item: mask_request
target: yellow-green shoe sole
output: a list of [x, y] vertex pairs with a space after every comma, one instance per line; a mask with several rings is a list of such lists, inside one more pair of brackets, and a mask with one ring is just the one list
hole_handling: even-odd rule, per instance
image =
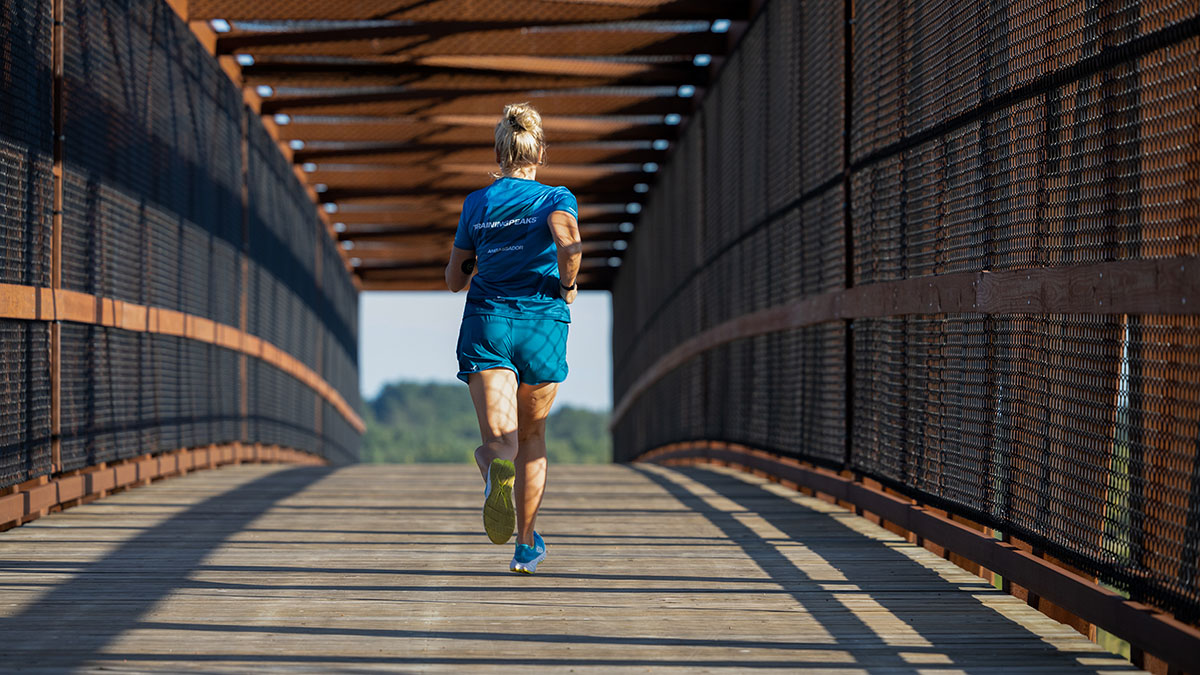
[[515, 529], [515, 512], [512, 499], [512, 493], [515, 477], [515, 467], [511, 461], [494, 459], [489, 467], [490, 491], [483, 506], [483, 523], [489, 539], [495, 544], [507, 544]]

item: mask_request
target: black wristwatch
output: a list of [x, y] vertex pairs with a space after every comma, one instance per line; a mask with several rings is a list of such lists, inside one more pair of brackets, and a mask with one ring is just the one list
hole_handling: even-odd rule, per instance
[[577, 281], [570, 286], [566, 286], [562, 284], [560, 279], [560, 288], [565, 291], [577, 291]]

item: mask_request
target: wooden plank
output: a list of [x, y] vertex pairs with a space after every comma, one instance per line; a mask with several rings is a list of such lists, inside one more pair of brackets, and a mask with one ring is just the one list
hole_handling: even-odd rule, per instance
[[23, 494], [19, 493], [0, 496], [0, 525], [4, 525], [20, 521], [25, 513], [25, 498]]
[[983, 528], [957, 522], [953, 515], [916, 505], [910, 500], [826, 470], [804, 466], [764, 452], [732, 444], [704, 442], [678, 445], [670, 449], [648, 453], [651, 461], [659, 462], [691, 458], [719, 460], [787, 479], [829, 495], [849, 506], [868, 510], [908, 531], [934, 542], [1031, 590], [1084, 619], [1156, 654], [1175, 666], [1191, 672], [1200, 669], [1200, 629], [1187, 625], [1160, 611], [1126, 599], [1119, 594], [1071, 570], [994, 537]]
[[56, 498], [56, 504], [60, 504], [80, 498], [86, 494], [84, 476], [80, 475], [57, 478], [55, 482], [57, 491]]
[[86, 493], [89, 495], [111, 490], [116, 486], [115, 473], [111, 468], [99, 467], [84, 474], [86, 482]]
[[[34, 663], [46, 671], [127, 669], [141, 671], [366, 670], [499, 671], [519, 660], [524, 668], [549, 671], [742, 670], [781, 672], [1135, 672], [1091, 642], [915, 545], [822, 502], [762, 481], [705, 471], [636, 470], [624, 466], [556, 467], [539, 522], [550, 554], [533, 578], [508, 575], [511, 548], [489, 545], [478, 522], [479, 478], [472, 466], [356, 466], [337, 472], [245, 465], [154, 484], [49, 517], [5, 534], [4, 602], [0, 607], [7, 663]], [[596, 484], [617, 487], [624, 499], [596, 503]]]
[[37, 486], [28, 488], [21, 493], [25, 496], [25, 501], [24, 508], [26, 516], [38, 514], [48, 509], [55, 504], [57, 493], [57, 486], [53, 484], [47, 483]]
[[116, 487], [123, 487], [137, 482], [138, 476], [137, 465], [129, 462], [117, 465], [113, 467], [115, 484]]

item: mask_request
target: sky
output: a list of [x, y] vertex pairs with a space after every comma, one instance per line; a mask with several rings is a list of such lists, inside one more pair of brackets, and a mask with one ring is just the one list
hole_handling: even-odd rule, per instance
[[[386, 383], [397, 380], [458, 383], [467, 396], [466, 385], [457, 380], [456, 341], [466, 293], [401, 291], [371, 291], [360, 295], [360, 389], [365, 399], [373, 398]], [[607, 291], [582, 291], [571, 308], [572, 322], [569, 332], [567, 352], [569, 376], [559, 389], [556, 406], [566, 405], [604, 411], [611, 410], [611, 296]]]

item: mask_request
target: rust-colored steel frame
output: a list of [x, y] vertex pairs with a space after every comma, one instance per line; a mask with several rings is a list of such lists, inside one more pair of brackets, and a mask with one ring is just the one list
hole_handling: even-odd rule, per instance
[[[655, 3], [563, 3], [538, 0], [497, 0], [488, 4], [462, 0], [435, 0], [403, 7], [368, 0], [349, 6], [231, 0], [172, 0], [234, 77], [295, 164], [310, 169], [300, 173], [315, 190], [311, 193], [336, 239], [364, 244], [380, 240], [380, 233], [360, 230], [353, 225], [429, 227], [452, 225], [463, 196], [487, 183], [485, 170], [475, 185], [468, 176], [440, 171], [447, 163], [490, 165], [491, 131], [502, 103], [529, 99], [544, 113], [552, 163], [624, 163], [647, 167], [643, 172], [614, 172], [594, 177], [546, 175], [545, 181], [570, 186], [591, 216], [624, 210], [627, 203], [640, 202], [656, 170], [717, 65], [762, 3], [727, 0], [665, 0]], [[436, 247], [450, 242], [441, 231], [435, 239], [394, 238], [389, 245], [342, 250], [361, 288], [427, 287], [444, 262], [431, 260]], [[629, 238], [629, 231], [612, 228], [585, 232], [585, 280], [605, 289], [612, 279], [609, 261], [622, 255], [612, 241]], [[720, 19], [731, 21], [727, 34], [706, 30], [705, 24]], [[214, 34], [207, 20], [229, 21], [231, 32]], [[598, 147], [605, 142], [633, 142], [639, 146], [618, 150]], [[713, 67], [692, 60], [696, 54], [711, 54]], [[293, 21], [260, 29], [250, 21]], [[406, 167], [431, 169], [424, 174], [398, 171]], [[608, 215], [616, 223], [637, 221]], [[334, 162], [344, 174], [325, 168]]]
[[68, 322], [98, 325], [126, 330], [176, 336], [216, 345], [262, 360], [290, 375], [309, 387], [338, 410], [359, 433], [366, 429], [364, 423], [336, 389], [318, 374], [295, 357], [268, 341], [238, 328], [188, 313], [102, 297], [70, 290], [0, 283], [0, 319], [15, 319], [31, 321]]
[[613, 409], [612, 421], [615, 425], [643, 393], [672, 370], [707, 351], [735, 340], [837, 320], [922, 314], [961, 313], [1005, 314], [1157, 314], [1194, 315], [1200, 312], [1200, 258], [1169, 258], [1157, 260], [1122, 261], [1069, 267], [952, 274], [862, 285], [805, 297], [797, 301], [747, 314], [713, 327], [685, 341], [656, 360], [629, 388]]
[[317, 20], [370, 21], [386, 20], [423, 22], [452, 20], [465, 21], [579, 22], [650, 21], [684, 21], [746, 18], [748, 4], [742, 0], [666, 0], [650, 3], [566, 3], [549, 0], [449, 0], [400, 4], [392, 0], [357, 0], [351, 3], [296, 2], [292, 0], [188, 0], [190, 14], [197, 19], [313, 21]]
[[[381, 85], [443, 88], [476, 91], [485, 90], [506, 91], [513, 90], [514, 72], [482, 68], [454, 67], [419, 62], [312, 63], [265, 59], [242, 69], [244, 80], [251, 84], [268, 83], [285, 84], [289, 86], [372, 86]], [[601, 87], [676, 86], [684, 84], [701, 85], [707, 81], [703, 71], [688, 64], [684, 66], [674, 64], [658, 65], [630, 72], [608, 75], [528, 72], [519, 74], [521, 87], [538, 90]]]
[[696, 441], [651, 450], [635, 460], [666, 465], [694, 462], [712, 462], [729, 465], [787, 482], [827, 496], [859, 513], [894, 525], [922, 539], [933, 542], [1001, 576], [1006, 580], [1125, 640], [1141, 650], [1187, 672], [1200, 672], [1200, 630], [1149, 606], [1125, 598], [1087, 578], [1009, 542], [995, 539], [990, 533], [981, 532], [921, 504], [865, 482], [862, 476], [846, 475], [737, 444]]
[[[63, 100], [65, 57], [65, 0], [54, 0], [52, 9], [54, 20], [52, 35], [53, 103], [53, 201], [51, 247], [51, 288], [56, 290], [61, 287], [62, 273], [62, 248], [64, 189], [63, 140], [64, 111]], [[51, 471], [56, 472], [62, 469], [61, 443], [61, 321], [52, 321], [49, 326], [50, 403], [51, 407]]]

